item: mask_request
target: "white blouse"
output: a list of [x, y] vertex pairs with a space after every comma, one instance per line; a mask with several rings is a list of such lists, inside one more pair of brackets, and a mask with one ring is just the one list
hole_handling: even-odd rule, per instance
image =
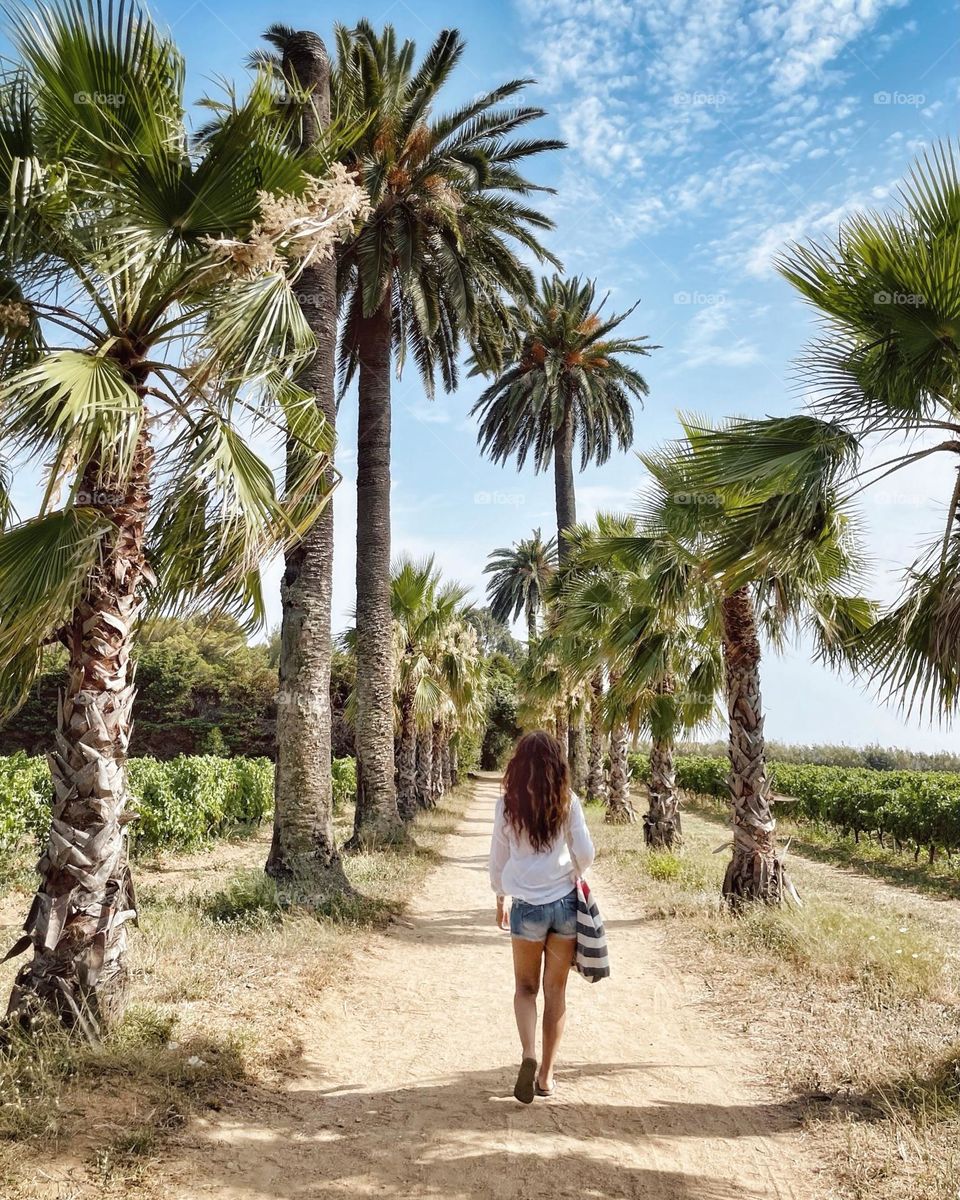
[[538, 851], [533, 848], [525, 832], [519, 837], [505, 817], [502, 795], [497, 803], [489, 865], [491, 886], [497, 894], [509, 895], [532, 904], [546, 904], [561, 898], [570, 892], [577, 878], [585, 873], [594, 861], [595, 851], [578, 796], [572, 794], [567, 822], [551, 846]]

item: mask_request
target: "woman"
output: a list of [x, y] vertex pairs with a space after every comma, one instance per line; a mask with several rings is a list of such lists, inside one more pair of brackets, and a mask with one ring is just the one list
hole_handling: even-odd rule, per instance
[[[511, 931], [515, 980], [514, 1008], [522, 1049], [522, 1062], [513, 1093], [523, 1104], [554, 1093], [554, 1064], [564, 1025], [566, 983], [575, 955], [577, 919], [576, 881], [593, 863], [594, 849], [579, 800], [570, 790], [568, 763], [558, 740], [543, 731], [521, 737], [505, 773], [502, 795], [497, 804], [490, 858], [490, 880], [497, 897], [497, 924]], [[541, 1062], [537, 1070], [536, 1049], [537, 1002], [543, 962], [544, 1005]], [[504, 906], [506, 895], [512, 896], [508, 926]]]

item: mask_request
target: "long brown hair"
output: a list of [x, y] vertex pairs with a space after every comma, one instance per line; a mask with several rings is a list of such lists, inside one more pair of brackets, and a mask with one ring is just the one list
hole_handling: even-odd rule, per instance
[[517, 744], [505, 773], [503, 783], [504, 814], [518, 836], [525, 832], [534, 850], [539, 851], [552, 845], [566, 821], [570, 805], [570, 785], [568, 764], [559, 741], [543, 730], [524, 735]]

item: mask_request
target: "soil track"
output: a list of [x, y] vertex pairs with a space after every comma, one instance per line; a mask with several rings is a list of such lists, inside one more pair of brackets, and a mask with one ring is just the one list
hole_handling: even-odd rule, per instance
[[593, 985], [572, 977], [568, 997], [568, 1023], [555, 1098], [524, 1107], [511, 1098], [518, 1054], [511, 1007], [512, 977], [508, 937], [496, 929], [485, 867], [498, 781], [488, 777], [476, 784], [471, 806], [410, 910], [410, 917], [356, 956], [340, 986], [327, 989], [302, 1032], [302, 1070], [282, 1092], [248, 1089], [212, 1118], [193, 1123], [164, 1155], [162, 1189], [169, 1200], [293, 1200], [353, 1196], [469, 1198], [640, 1197], [650, 1200], [816, 1200], [824, 1190], [803, 1158], [795, 1109], [775, 1102], [752, 1075], [736, 1042], [709, 1021], [698, 985], [673, 970], [663, 949], [664, 927], [619, 901], [598, 872], [595, 884], [611, 943], [613, 978]]

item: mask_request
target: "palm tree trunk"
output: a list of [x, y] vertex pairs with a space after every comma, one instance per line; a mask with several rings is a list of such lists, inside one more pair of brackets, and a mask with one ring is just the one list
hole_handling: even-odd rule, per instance
[[[333, 810], [330, 679], [332, 647], [331, 634], [334, 531], [332, 503], [329, 499], [317, 521], [287, 553], [281, 587], [281, 622], [273, 837], [265, 872], [301, 897], [319, 897], [348, 889], [334, 837]], [[336, 427], [335, 381], [337, 316], [335, 260], [307, 267], [293, 289], [317, 344], [316, 354], [296, 382], [312, 394], [331, 431]], [[300, 130], [300, 151], [313, 149], [330, 119], [330, 68], [323, 41], [314, 33], [302, 32], [290, 37], [284, 51], [283, 74], [311, 90], [312, 104], [305, 107]], [[299, 445], [291, 438], [287, 444], [286, 471], [288, 488], [311, 466]], [[319, 487], [332, 492], [335, 475], [331, 466]]]
[[406, 822], [415, 815], [417, 804], [416, 757], [417, 745], [417, 735], [414, 710], [414, 699], [412, 694], [404, 693], [400, 700], [401, 722], [400, 747], [398, 759], [398, 805], [401, 816]]
[[458, 746], [454, 743], [450, 747], [450, 769], [451, 787], [457, 787], [460, 781], [459, 758]]
[[735, 907], [748, 899], [780, 904], [786, 891], [792, 890], [777, 852], [771, 792], [766, 770], [759, 666], [761, 657], [753, 603], [748, 587], [742, 587], [723, 600], [723, 646], [729, 725], [730, 788], [734, 839], [733, 855], [723, 883], [723, 894]]
[[650, 755], [649, 809], [644, 818], [644, 838], [647, 845], [656, 849], [672, 849], [679, 840], [681, 828], [678, 794], [676, 789], [673, 747], [671, 740], [654, 738]]
[[529, 596], [525, 603], [525, 611], [527, 627], [527, 635], [528, 645], [532, 644], [536, 639], [537, 635], [537, 616], [536, 607]]
[[590, 727], [590, 739], [586, 793], [590, 799], [605, 799], [605, 787], [603, 763], [603, 730], [602, 715], [603, 681], [602, 673], [598, 672], [591, 678]]
[[417, 792], [417, 802], [421, 808], [432, 808], [433, 747], [433, 725], [418, 731], [417, 742], [417, 764], [416, 768]]
[[[629, 742], [627, 728], [623, 723], [617, 722], [611, 727], [609, 748], [610, 762], [607, 809], [604, 818], [606, 823], [615, 824], [627, 824], [636, 821], [636, 814], [629, 796], [628, 746]], [[617, 682], [619, 675], [611, 671], [610, 676], [611, 687]]]
[[433, 728], [433, 748], [431, 768], [431, 779], [430, 790], [432, 803], [435, 804], [441, 798], [444, 793], [443, 766], [443, 748], [444, 736], [442, 727], [439, 722], [435, 722]]
[[563, 536], [564, 531], [576, 524], [576, 507], [573, 464], [574, 435], [572, 406], [568, 404], [561, 426], [557, 433], [554, 449], [555, 485], [555, 499], [558, 534], [558, 559], [562, 565], [568, 557], [569, 549]]
[[448, 737], [444, 739], [442, 751], [442, 776], [444, 792], [451, 790], [454, 786], [453, 782], [452, 765], [452, 752], [451, 739]]
[[360, 342], [358, 442], [357, 451], [356, 664], [356, 736], [358, 785], [354, 832], [348, 847], [370, 846], [397, 840], [402, 828], [398, 813], [394, 776], [393, 634], [390, 589], [391, 531], [390, 527], [391, 355], [391, 303], [389, 289], [376, 314], [363, 320]]
[[136, 901], [128, 863], [127, 824], [136, 817], [130, 812], [126, 765], [135, 693], [132, 653], [144, 579], [148, 574], [144, 545], [152, 451], [146, 431], [138, 447], [129, 481], [113, 489], [98, 475], [85, 480], [84, 490], [103, 498], [97, 506], [117, 529], [104, 543], [103, 557], [91, 575], [84, 594], [60, 636], [68, 650], [68, 675], [58, 710], [55, 748], [47, 755], [54, 789], [50, 836], [37, 868], [41, 881], [13, 955], [33, 946], [33, 958], [17, 974], [7, 1011], [27, 1022], [36, 1008], [54, 1011], [63, 1023], [93, 1041], [122, 1014], [127, 993], [127, 922], [136, 919]]
[[585, 713], [581, 712], [576, 715], [570, 723], [569, 732], [569, 756], [571, 783], [573, 790], [582, 796], [586, 794], [588, 763], [588, 746]]
[[628, 784], [628, 732], [623, 724], [617, 723], [612, 728], [610, 734], [610, 767], [608, 801], [605, 817], [605, 822], [613, 824], [626, 824], [636, 821], [636, 814], [629, 797]]
[[558, 703], [555, 708], [556, 716], [555, 721], [556, 737], [560, 744], [565, 760], [569, 758], [569, 723], [567, 705], [565, 700]]

